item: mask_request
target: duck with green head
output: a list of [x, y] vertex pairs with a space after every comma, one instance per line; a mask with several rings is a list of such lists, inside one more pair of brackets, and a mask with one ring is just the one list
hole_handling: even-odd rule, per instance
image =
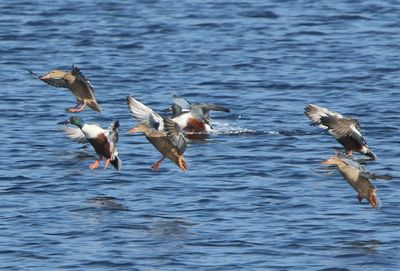
[[104, 168], [105, 169], [111, 164], [118, 171], [121, 167], [121, 160], [119, 159], [118, 152], [116, 146], [118, 142], [118, 134], [119, 122], [117, 121], [113, 122], [107, 130], [105, 130], [100, 127], [96, 125], [91, 124], [87, 124], [80, 118], [76, 116], [73, 116], [68, 119], [58, 124], [70, 124], [78, 126], [78, 128], [64, 127], [64, 131], [67, 136], [74, 141], [81, 143], [85, 143], [89, 142], [94, 148], [99, 157], [95, 162], [89, 165], [89, 168], [96, 169], [99, 165], [104, 156], [106, 160]]
[[42, 81], [52, 86], [62, 88], [68, 88], [75, 96], [78, 104], [74, 107], [66, 109], [70, 112], [81, 112], [87, 106], [97, 112], [102, 112], [94, 96], [94, 89], [92, 85], [88, 79], [83, 75], [78, 67], [72, 66], [71, 71], [53, 70], [41, 76], [36, 75], [35, 73], [30, 70], [28, 70], [33, 76]]

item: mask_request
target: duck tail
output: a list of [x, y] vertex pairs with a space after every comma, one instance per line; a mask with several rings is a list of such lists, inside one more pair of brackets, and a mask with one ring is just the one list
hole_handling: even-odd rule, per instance
[[109, 129], [111, 130], [115, 130], [114, 131], [118, 129], [120, 126], [120, 124], [118, 120], [115, 121], [111, 124]]
[[111, 164], [118, 172], [121, 168], [121, 163], [122, 165], [121, 161], [117, 155], [116, 155], [113, 160], [110, 161]]
[[92, 101], [92, 99], [88, 100], [90, 99], [86, 100], [87, 106], [88, 106], [95, 111], [100, 113], [101, 111], [101, 109], [96, 100], [93, 99]]

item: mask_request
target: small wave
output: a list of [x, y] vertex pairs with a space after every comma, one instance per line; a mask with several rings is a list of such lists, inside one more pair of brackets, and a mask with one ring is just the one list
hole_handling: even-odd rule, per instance
[[219, 135], [253, 135], [264, 134], [265, 132], [241, 127], [237, 127], [224, 123], [214, 123], [213, 127], [214, 129], [211, 133], [212, 136], [214, 134]]
[[240, 14], [241, 16], [251, 18], [258, 18], [271, 19], [275, 19], [279, 18], [279, 15], [272, 11], [266, 10], [254, 10], [252, 11], [244, 12]]
[[297, 136], [310, 135], [319, 134], [319, 133], [300, 130], [299, 129], [291, 130], [282, 130], [278, 131], [270, 130], [271, 131], [265, 130], [259, 130], [251, 129], [243, 127], [232, 126], [232, 125], [224, 123], [214, 123], [213, 127], [214, 129], [211, 133], [211, 135], [246, 135], [274, 135], [293, 136]]
[[105, 207], [106, 209], [115, 210], [121, 210], [125, 211], [129, 210], [128, 207], [127, 207], [121, 203], [118, 203], [116, 198], [108, 196], [97, 196], [95, 197], [94, 197], [87, 199], [87, 202], [92, 204]]

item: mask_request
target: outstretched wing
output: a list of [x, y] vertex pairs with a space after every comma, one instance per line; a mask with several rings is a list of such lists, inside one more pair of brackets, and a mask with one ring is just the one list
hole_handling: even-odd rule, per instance
[[388, 181], [394, 179], [392, 178], [394, 177], [389, 174], [380, 175], [367, 171], [363, 171], [359, 174], [362, 176], [369, 179], [380, 179]]
[[137, 100], [130, 96], [128, 96], [127, 99], [128, 106], [131, 113], [134, 118], [140, 123], [144, 123], [148, 125], [148, 126], [160, 131], [164, 130], [164, 126], [163, 119], [160, 115], [156, 113], [151, 109]]
[[93, 86], [89, 80], [85, 77], [78, 67], [74, 66], [72, 66], [71, 74], [76, 77], [76, 79], [86, 86], [90, 93], [90, 96], [93, 97], [94, 97], [94, 90]]
[[173, 144], [175, 146], [176, 146], [180, 153], [182, 154], [185, 152], [187, 145], [187, 140], [178, 124], [177, 124], [170, 119], [164, 117], [164, 119], [165, 131], [168, 137]]
[[328, 132], [336, 138], [351, 137], [358, 142], [363, 145], [367, 145], [355, 121], [349, 118], [341, 118], [341, 119], [329, 117], [321, 117], [321, 123], [328, 128]]
[[178, 106], [181, 107], [182, 111], [183, 112], [187, 111], [186, 112], [191, 110], [191, 103], [183, 98], [177, 95], [173, 95], [173, 103]]
[[84, 144], [89, 142], [83, 133], [80, 128], [76, 127], [74, 127], [62, 126], [61, 129], [67, 137], [76, 142], [79, 143]]
[[226, 108], [213, 104], [206, 104], [203, 103], [199, 104], [192, 104], [192, 111], [198, 111], [207, 116], [208, 116], [209, 111], [217, 111], [226, 112], [230, 112], [230, 109]]
[[27, 70], [28, 72], [36, 78], [48, 84], [49, 85], [56, 87], [64, 88], [68, 88], [68, 84], [63, 78], [60, 73], [60, 77], [44, 78], [48, 73], [42, 76], [37, 75], [37, 74], [32, 71], [28, 69]]
[[312, 104], [308, 104], [305, 108], [305, 114], [311, 121], [313, 125], [317, 125], [321, 128], [325, 129], [329, 128], [327, 126], [321, 123], [321, 118], [323, 117], [327, 117], [335, 119], [340, 119], [345, 118], [341, 114], [334, 111], [329, 110], [325, 108], [317, 106]]
[[110, 145], [110, 151], [112, 160], [118, 153], [116, 147], [117, 143], [118, 145], [119, 138], [118, 129], [120, 125], [119, 126], [119, 121], [114, 121], [105, 132], [105, 134]]

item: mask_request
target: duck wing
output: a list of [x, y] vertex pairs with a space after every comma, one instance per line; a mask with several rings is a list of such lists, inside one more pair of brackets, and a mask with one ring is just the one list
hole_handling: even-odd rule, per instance
[[84, 84], [90, 93], [90, 96], [93, 97], [94, 97], [94, 88], [90, 81], [85, 77], [78, 67], [74, 66], [72, 66], [71, 74], [76, 77], [76, 81], [77, 79], [80, 83]]
[[79, 127], [72, 127], [64, 126], [60, 128], [67, 137], [76, 142], [79, 143], [83, 144], [88, 143], [88, 141], [86, 137]]
[[68, 88], [68, 83], [62, 76], [53, 78], [43, 78], [48, 74], [45, 74], [41, 76], [38, 75], [32, 71], [28, 69], [27, 71], [36, 78], [44, 82], [49, 85], [56, 87], [63, 88]]
[[305, 108], [305, 114], [311, 121], [312, 125], [315, 125], [320, 127], [321, 128], [325, 129], [329, 128], [325, 125], [321, 123], [321, 118], [324, 117], [328, 117], [336, 119], [340, 119], [344, 118], [344, 116], [337, 112], [329, 110], [326, 108], [320, 107], [316, 105], [312, 104], [308, 104]]
[[351, 137], [358, 142], [363, 145], [367, 145], [358, 127], [357, 123], [353, 120], [349, 118], [341, 118], [325, 117], [321, 117], [321, 121], [320, 119], [321, 124], [327, 127], [329, 133], [337, 139], [345, 137]]
[[182, 131], [182, 130], [179, 125], [170, 119], [168, 118], [164, 118], [165, 131], [167, 135], [167, 136], [172, 143], [179, 151], [182, 155], [184, 153], [187, 147], [187, 140]]
[[114, 121], [105, 132], [105, 134], [107, 138], [110, 145], [110, 150], [113, 154], [114, 150], [116, 151], [116, 145], [118, 144], [119, 138], [118, 130], [119, 126], [120, 126], [119, 121]]
[[192, 106], [190, 102], [181, 97], [177, 95], [173, 95], [173, 103], [178, 106], [181, 107], [183, 112], [187, 112], [190, 111]]
[[118, 152], [116, 146], [118, 144], [119, 140], [118, 128], [120, 127], [119, 121], [114, 121], [105, 132], [105, 135], [109, 143], [111, 156], [111, 164], [116, 168], [114, 169], [119, 170], [121, 167], [121, 161], [118, 156]]
[[359, 174], [362, 176], [369, 179], [373, 179], [375, 180], [380, 179], [388, 181], [394, 179], [392, 178], [394, 177], [389, 174], [380, 175], [367, 171], [363, 171]]
[[230, 109], [219, 106], [214, 104], [202, 103], [200, 104], [193, 104], [192, 107], [192, 111], [195, 111], [208, 116], [209, 111], [217, 111], [226, 112], [230, 112]]
[[128, 95], [127, 100], [128, 106], [131, 113], [134, 118], [140, 123], [144, 123], [155, 130], [162, 131], [164, 130], [164, 126], [163, 119], [160, 115], [156, 113], [151, 109], [134, 98]]

